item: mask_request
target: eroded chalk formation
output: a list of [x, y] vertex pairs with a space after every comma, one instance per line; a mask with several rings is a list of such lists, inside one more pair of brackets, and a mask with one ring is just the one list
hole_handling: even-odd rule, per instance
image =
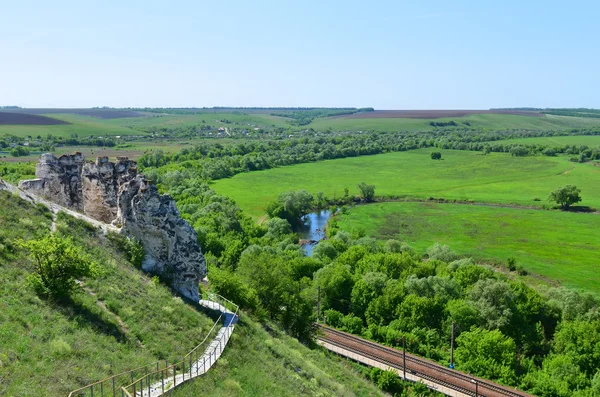
[[193, 300], [198, 300], [198, 283], [206, 274], [206, 264], [197, 240], [197, 234], [187, 221], [181, 218], [174, 201], [169, 195], [160, 195], [156, 187], [142, 175], [138, 175], [136, 162], [124, 157], [118, 157], [115, 163], [110, 162], [107, 157], [98, 157], [94, 163], [85, 161], [81, 152], [57, 158], [51, 154], [43, 154], [36, 166], [36, 179], [21, 181], [18, 188], [43, 197], [60, 205], [77, 211], [102, 222], [120, 225], [122, 233], [140, 240], [145, 250], [143, 269], [149, 272], [162, 275], [172, 280], [172, 287], [185, 296]]

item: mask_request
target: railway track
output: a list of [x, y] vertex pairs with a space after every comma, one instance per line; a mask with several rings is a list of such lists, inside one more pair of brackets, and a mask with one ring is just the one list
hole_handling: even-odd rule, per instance
[[[436, 363], [410, 354], [406, 354], [406, 372], [447, 388], [469, 396], [476, 396], [489, 397], [535, 397], [530, 394], [491, 382], [487, 380], [471, 376], [458, 371], [447, 368]], [[383, 364], [400, 371], [404, 370], [403, 363], [404, 357], [403, 352], [332, 328], [320, 325], [318, 339], [329, 344]]]

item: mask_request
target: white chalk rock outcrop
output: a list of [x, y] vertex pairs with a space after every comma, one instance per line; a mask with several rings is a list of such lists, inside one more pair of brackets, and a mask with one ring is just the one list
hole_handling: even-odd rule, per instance
[[21, 181], [18, 188], [45, 198], [64, 207], [80, 212], [98, 221], [120, 225], [122, 233], [140, 240], [144, 248], [145, 254], [143, 269], [149, 272], [161, 275], [172, 281], [173, 288], [189, 299], [198, 300], [198, 287], [200, 280], [206, 276], [206, 264], [197, 240], [197, 234], [187, 221], [181, 218], [174, 201], [169, 195], [159, 195], [157, 188], [137, 172], [137, 164], [126, 157], [118, 157], [115, 163], [110, 162], [107, 157], [98, 157], [94, 163], [85, 161], [81, 152], [57, 158], [51, 154], [43, 154], [36, 166], [36, 179]]
[[206, 264], [197, 240], [197, 234], [188, 222], [181, 218], [174, 201], [169, 195], [159, 195], [157, 188], [139, 174], [136, 178], [124, 184], [118, 202], [118, 214], [116, 222], [122, 224], [123, 230], [127, 235], [133, 236], [140, 240], [145, 250], [145, 258], [142, 266], [144, 270], [154, 273], [161, 274], [172, 281], [172, 287], [186, 297], [195, 301], [199, 301], [198, 286], [201, 279], [205, 277], [207, 272]]

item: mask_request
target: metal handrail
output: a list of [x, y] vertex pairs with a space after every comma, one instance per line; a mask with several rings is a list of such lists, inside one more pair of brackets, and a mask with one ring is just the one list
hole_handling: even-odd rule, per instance
[[167, 363], [165, 367], [169, 366], [167, 361], [159, 360], [159, 361], [149, 364], [116, 374], [104, 379], [90, 384], [70, 392], [68, 397], [74, 397], [87, 389], [91, 389], [92, 396], [94, 386], [100, 386], [102, 391], [101, 392], [101, 396], [104, 396], [104, 384], [112, 380], [112, 384], [113, 396], [116, 397], [116, 383], [115, 379], [119, 377], [128, 375], [132, 374], [131, 378], [135, 378], [135, 372], [141, 370], [145, 370], [150, 367], [159, 366], [163, 362]]
[[[193, 363], [196, 363], [196, 376], [199, 376], [199, 370], [198, 348], [208, 339], [214, 328], [225, 312], [221, 312], [221, 314], [203, 341], [185, 356], [181, 361], [174, 363], [170, 366], [147, 374], [136, 380], [130, 384], [121, 388], [122, 393], [122, 397], [133, 397], [137, 396], [138, 390], [144, 395], [144, 388], [148, 388], [148, 394], [150, 396], [151, 386], [160, 382], [162, 391], [161, 394], [186, 381], [185, 376], [188, 375], [188, 380], [194, 377], [193, 372]], [[229, 321], [229, 324], [225, 324], [226, 331], [219, 339], [219, 347], [226, 345], [233, 331], [229, 328], [239, 313], [239, 306], [223, 297], [217, 294], [209, 294], [216, 298], [217, 302], [226, 310], [230, 310], [220, 301], [224, 300], [235, 306], [236, 310], [232, 312], [233, 316]], [[206, 356], [208, 356], [209, 368], [217, 360], [216, 356], [217, 344], [209, 351], [205, 351], [200, 357], [204, 357], [203, 370], [205, 374], [206, 371]], [[177, 384], [178, 367], [181, 367], [181, 375], [183, 379]], [[189, 360], [189, 366], [186, 371], [186, 364]], [[190, 358], [195, 353], [195, 359]], [[212, 358], [215, 352], [215, 361]], [[168, 382], [165, 388], [165, 381]]]
[[[202, 342], [195, 347], [179, 362], [168, 365], [168, 361], [162, 360], [113, 375], [107, 378], [90, 384], [75, 390], [69, 393], [68, 397], [74, 397], [83, 395], [86, 390], [89, 390], [92, 397], [94, 396], [94, 388], [99, 386], [99, 397], [105, 397], [105, 392], [107, 396], [117, 397], [117, 392], [118, 388], [123, 389], [122, 382], [117, 382], [117, 378], [127, 376], [131, 374], [131, 382], [135, 383], [135, 372], [143, 370], [145, 374], [141, 379], [151, 374], [155, 374], [173, 367], [185, 361], [190, 355], [195, 353], [199, 347], [203, 345], [220, 321], [224, 314], [222, 311], [220, 315], [213, 325]], [[215, 297], [219, 304], [223, 306], [225, 310], [229, 310], [225, 304], [226, 301], [235, 307], [234, 317], [238, 317], [239, 306], [218, 294], [211, 293], [207, 293], [208, 298]], [[164, 368], [160, 369], [160, 363], [165, 363]], [[153, 371], [154, 366], [156, 366], [156, 370]], [[229, 326], [233, 320], [230, 320]], [[105, 391], [105, 384], [107, 390]], [[110, 393], [112, 390], [112, 396]]]

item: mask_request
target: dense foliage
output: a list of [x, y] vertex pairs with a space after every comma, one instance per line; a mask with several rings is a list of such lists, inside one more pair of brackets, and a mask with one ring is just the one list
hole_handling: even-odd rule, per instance
[[[551, 289], [542, 294], [522, 283], [466, 259], [459, 258], [448, 247], [436, 245], [428, 251], [425, 259], [403, 242], [391, 240], [383, 244], [371, 239], [340, 232], [315, 246], [312, 257], [305, 257], [297, 245], [298, 237], [292, 234], [289, 221], [276, 217], [261, 225], [255, 224], [240, 211], [230, 199], [218, 195], [198, 178], [176, 177], [171, 163], [155, 170], [163, 190], [168, 190], [176, 200], [183, 216], [189, 220], [197, 231], [208, 261], [211, 281], [216, 290], [233, 298], [255, 315], [277, 321], [294, 336], [305, 339], [310, 336], [315, 314], [318, 287], [321, 292], [321, 304], [329, 324], [391, 346], [398, 346], [406, 336], [408, 350], [447, 364], [449, 360], [450, 330], [453, 321], [456, 329], [456, 367], [509, 385], [523, 387], [541, 396], [592, 396], [599, 366], [593, 335], [600, 332], [598, 304], [592, 296], [563, 289]], [[294, 194], [281, 196], [278, 204], [281, 208]], [[301, 213], [291, 208], [294, 220]]]

